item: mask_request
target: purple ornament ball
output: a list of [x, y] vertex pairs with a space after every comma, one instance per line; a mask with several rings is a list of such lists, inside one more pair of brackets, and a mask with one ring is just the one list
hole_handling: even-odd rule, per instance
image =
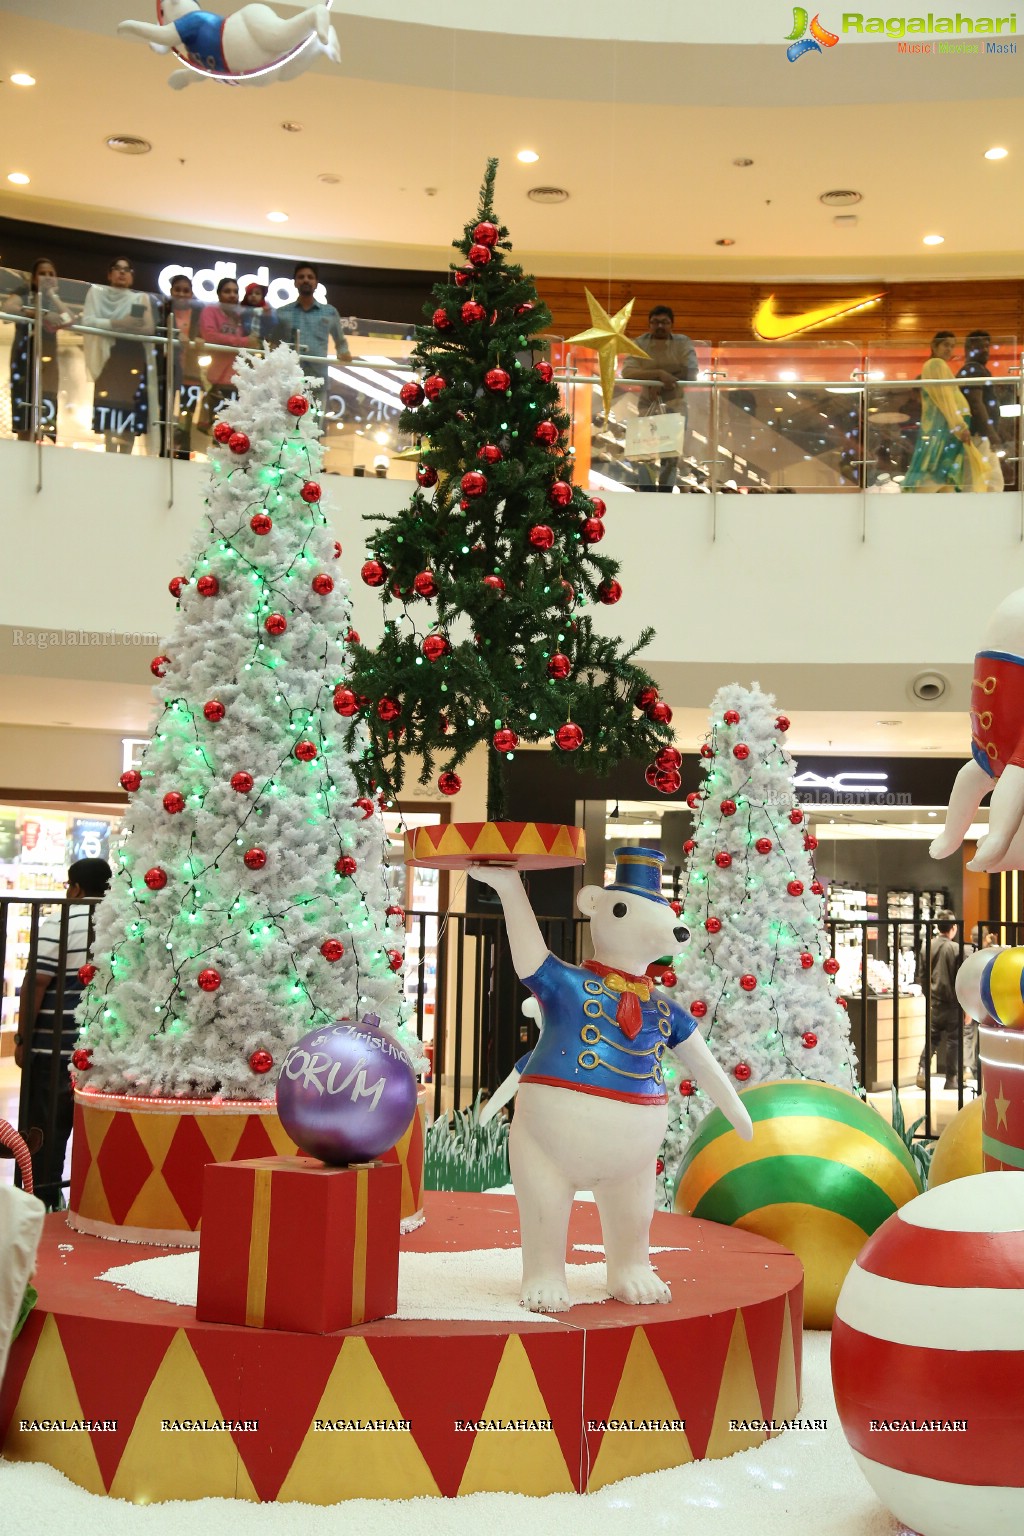
[[282, 1065], [276, 1091], [278, 1113], [283, 1126], [301, 1150], [333, 1166], [372, 1160], [395, 1145], [409, 1126], [416, 1110], [417, 1086], [413, 1067], [403, 1050], [386, 1032], [365, 1020], [361, 1023], [343, 1021], [311, 1032], [292, 1046]]

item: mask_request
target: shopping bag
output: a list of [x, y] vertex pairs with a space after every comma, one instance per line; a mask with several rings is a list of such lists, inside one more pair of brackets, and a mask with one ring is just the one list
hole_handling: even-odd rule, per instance
[[627, 458], [636, 461], [680, 456], [683, 452], [685, 433], [685, 419], [682, 414], [671, 412], [655, 412], [650, 414], [633, 416], [627, 423], [624, 442], [624, 453]]

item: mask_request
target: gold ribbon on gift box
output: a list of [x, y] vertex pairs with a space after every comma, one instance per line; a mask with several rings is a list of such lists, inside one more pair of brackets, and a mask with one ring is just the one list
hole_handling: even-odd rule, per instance
[[253, 1206], [248, 1268], [245, 1324], [251, 1327], [262, 1327], [264, 1323], [271, 1207], [271, 1185], [272, 1173], [269, 1168], [258, 1168], [254, 1174]]

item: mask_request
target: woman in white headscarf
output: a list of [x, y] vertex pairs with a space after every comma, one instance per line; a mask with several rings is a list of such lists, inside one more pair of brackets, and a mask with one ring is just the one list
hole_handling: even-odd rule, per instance
[[109, 265], [106, 285], [94, 284], [87, 294], [82, 316], [85, 365], [94, 382], [93, 431], [104, 436], [107, 451], [131, 454], [136, 437], [146, 435], [150, 454], [159, 450], [158, 391], [153, 343], [144, 343], [138, 337], [154, 334], [154, 316], [148, 297], [133, 290], [133, 268], [126, 258], [118, 258]]

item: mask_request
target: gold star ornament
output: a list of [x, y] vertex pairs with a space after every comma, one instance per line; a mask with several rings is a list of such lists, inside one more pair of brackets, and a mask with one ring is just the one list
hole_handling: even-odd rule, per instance
[[591, 319], [591, 327], [568, 339], [568, 344], [576, 344], [590, 348], [598, 354], [600, 370], [600, 384], [605, 416], [610, 412], [614, 391], [616, 359], [620, 353], [649, 359], [649, 353], [625, 335], [635, 301], [633, 298], [613, 316], [609, 315], [589, 290], [584, 289]]

